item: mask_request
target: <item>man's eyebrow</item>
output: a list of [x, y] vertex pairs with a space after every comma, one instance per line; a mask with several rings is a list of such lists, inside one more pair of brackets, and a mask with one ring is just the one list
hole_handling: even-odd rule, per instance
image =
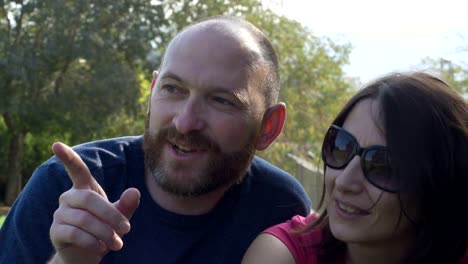
[[[247, 100], [245, 93], [246, 92], [242, 90], [244, 89], [237, 90], [239, 89], [231, 89], [227, 87], [220, 85], [214, 85], [209, 87], [212, 92], [223, 93], [228, 94], [237, 98], [241, 103], [245, 104]], [[183, 79], [178, 75], [173, 72], [169, 71], [165, 71], [161, 76], [161, 80], [170, 79], [172, 79], [182, 84], [184, 84], [185, 83]]]
[[[219, 85], [210, 85], [208, 86], [212, 91], [217, 92], [222, 92], [232, 94], [234, 95], [238, 93], [239, 92], [233, 91], [229, 87], [221, 85], [217, 84]], [[172, 72], [168, 71], [162, 74], [160, 78], [162, 79], [160, 80], [167, 79], [172, 79], [180, 83], [185, 83], [185, 81], [178, 75]]]
[[173, 79], [177, 81], [182, 83], [184, 82], [183, 79], [176, 74], [172, 72], [168, 71], [162, 74], [161, 79]]

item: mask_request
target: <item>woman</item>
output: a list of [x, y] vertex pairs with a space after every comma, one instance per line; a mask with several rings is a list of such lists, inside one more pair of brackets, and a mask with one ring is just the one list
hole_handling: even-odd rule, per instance
[[468, 245], [468, 106], [464, 99], [441, 80], [424, 73], [393, 74], [377, 80], [358, 92], [346, 105], [338, 115], [325, 136], [322, 148], [322, 159], [325, 165], [324, 191], [319, 213], [305, 217], [297, 216], [285, 223], [267, 229], [252, 243], [242, 263], [437, 263], [468, 263], [467, 251]]

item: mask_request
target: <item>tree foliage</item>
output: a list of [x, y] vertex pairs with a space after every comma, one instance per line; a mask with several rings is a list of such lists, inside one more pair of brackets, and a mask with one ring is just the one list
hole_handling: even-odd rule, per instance
[[337, 44], [326, 38], [318, 38], [307, 28], [297, 22], [264, 9], [260, 0], [178, 0], [154, 1], [128, 0], [124, 1], [56, 0], [24, 0], [8, 1], [0, 0], [0, 139], [3, 144], [0, 148], [0, 191], [7, 189], [6, 203], [10, 204], [23, 183], [21, 179], [30, 175], [33, 169], [51, 155], [50, 144], [58, 140], [71, 144], [108, 137], [142, 133], [147, 107], [148, 88], [151, 70], [156, 68], [169, 41], [177, 32], [191, 23], [205, 17], [222, 14], [242, 16], [263, 30], [269, 37], [278, 53], [282, 78], [280, 99], [288, 104], [288, 116], [285, 129], [279, 139], [261, 156], [294, 174], [294, 162], [286, 157], [288, 153], [304, 157], [310, 152], [318, 154], [323, 133], [352, 89], [341, 68], [348, 63], [350, 46]]
[[452, 62], [452, 61], [441, 58], [436, 59], [430, 58], [425, 58], [421, 63], [426, 70], [433, 73], [437, 75], [460, 93], [466, 96], [468, 95], [468, 68], [458, 64]]
[[139, 68], [145, 65], [145, 59], [150, 47], [149, 42], [157, 43], [156, 36], [165, 35], [159, 31], [164, 23], [162, 6], [146, 1], [133, 0], [123, 1], [93, 1], [49, 0], [43, 1], [1, 1], [0, 9], [0, 113], [6, 125], [9, 142], [7, 169], [3, 172], [2, 183], [7, 185], [6, 203], [11, 203], [21, 186], [21, 173], [27, 136], [60, 136], [70, 143], [102, 137], [103, 133], [102, 125], [110, 116], [123, 113], [128, 115], [134, 114], [139, 96], [137, 73]]

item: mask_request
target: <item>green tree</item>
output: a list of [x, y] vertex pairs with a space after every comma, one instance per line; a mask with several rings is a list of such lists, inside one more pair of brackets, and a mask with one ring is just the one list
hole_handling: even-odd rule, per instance
[[150, 43], [157, 47], [165, 34], [160, 31], [166, 23], [162, 5], [149, 1], [129, 0], [125, 1], [49, 0], [43, 1], [25, 0], [23, 1], [0, 1], [0, 114], [4, 121], [8, 140], [6, 168], [0, 178], [0, 185], [6, 185], [5, 204], [11, 204], [16, 197], [22, 185], [22, 172], [25, 145], [28, 135], [61, 135], [71, 143], [77, 142], [85, 137], [98, 137], [104, 133], [102, 126], [112, 115], [126, 114], [130, 115], [135, 112], [140, 94], [138, 79], [138, 69], [145, 66]]
[[452, 62], [452, 61], [441, 58], [436, 59], [430, 58], [423, 59], [421, 64], [427, 71], [435, 73], [437, 75], [453, 87], [459, 92], [464, 95], [468, 95], [468, 69], [458, 64]]
[[22, 173], [30, 174], [37, 165], [50, 155], [50, 143], [57, 140], [72, 144], [104, 137], [142, 133], [147, 104], [149, 72], [158, 65], [169, 40], [182, 28], [195, 21], [209, 16], [223, 14], [243, 16], [268, 34], [279, 55], [282, 91], [279, 98], [288, 104], [288, 120], [282, 136], [262, 156], [286, 170], [294, 172], [294, 163], [286, 157], [289, 152], [304, 158], [308, 152], [318, 153], [322, 135], [333, 117], [348, 97], [351, 89], [341, 69], [348, 61], [350, 45], [339, 45], [326, 38], [318, 38], [307, 28], [297, 22], [264, 9], [260, 0], [178, 0], [156, 1], [129, 0], [125, 1], [55, 0], [25, 0], [10, 1], [0, 0], [0, 140], [5, 143], [0, 146], [0, 158], [4, 159], [0, 167], [0, 191], [6, 188], [6, 203], [11, 204], [21, 187]]
[[227, 15], [241, 16], [258, 11], [263, 12], [263, 7], [260, 0], [206, 0], [202, 1], [192, 0], [166, 0], [164, 3], [167, 16], [171, 18], [173, 31], [170, 31], [174, 34], [190, 24], [201, 19], [211, 16], [224, 14]]

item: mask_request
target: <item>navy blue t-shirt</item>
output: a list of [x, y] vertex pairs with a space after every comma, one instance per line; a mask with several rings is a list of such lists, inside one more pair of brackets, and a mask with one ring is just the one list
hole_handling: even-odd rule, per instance
[[[103, 140], [79, 145], [73, 148], [82, 158], [88, 166], [92, 174], [103, 188], [111, 202], [118, 200], [123, 191], [130, 187], [135, 187], [142, 193], [140, 204], [131, 219], [131, 231], [123, 237], [124, 247], [119, 251], [108, 253], [101, 263], [240, 263], [245, 251], [256, 236], [266, 228], [289, 219], [294, 215], [307, 215], [311, 206], [310, 201], [303, 188], [292, 176], [263, 160], [255, 157], [242, 183], [234, 186], [227, 192], [214, 209], [205, 215], [189, 216], [176, 214], [163, 209], [153, 201], [144, 183], [144, 155], [142, 149], [142, 136]], [[19, 196], [8, 215], [0, 232], [0, 263], [45, 263], [55, 253], [49, 237], [49, 231], [53, 218], [53, 214], [58, 207], [58, 199], [61, 194], [71, 188], [72, 184], [62, 164], [53, 157], [37, 169]]]

